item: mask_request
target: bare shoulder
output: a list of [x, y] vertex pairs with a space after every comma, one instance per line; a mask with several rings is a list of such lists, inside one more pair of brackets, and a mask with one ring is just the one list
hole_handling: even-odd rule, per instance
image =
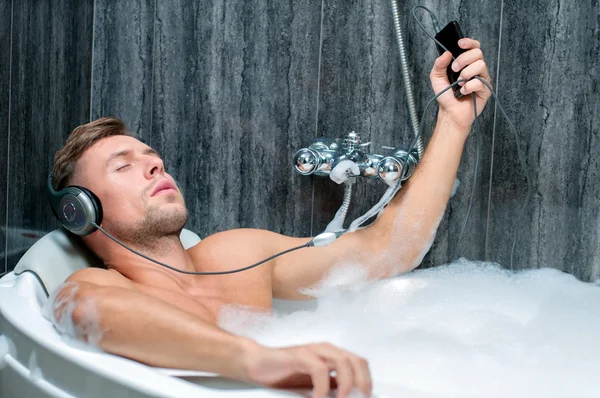
[[65, 282], [83, 282], [93, 284], [100, 286], [106, 286], [121, 287], [131, 289], [135, 288], [135, 285], [128, 279], [116, 271], [90, 267], [79, 270], [69, 276]]
[[282, 246], [282, 242], [288, 237], [270, 231], [258, 229], [235, 229], [216, 233], [204, 239], [198, 244], [188, 250], [191, 256], [197, 259], [212, 269], [233, 269], [259, 261], [275, 253]]
[[233, 229], [216, 233], [205, 238], [198, 244], [189, 249], [188, 252], [193, 255], [202, 253], [204, 257], [212, 253], [220, 256], [225, 253], [229, 255], [235, 255], [236, 253], [245, 252], [248, 248], [255, 252], [263, 252], [267, 250], [275, 233], [269, 231], [257, 229]]

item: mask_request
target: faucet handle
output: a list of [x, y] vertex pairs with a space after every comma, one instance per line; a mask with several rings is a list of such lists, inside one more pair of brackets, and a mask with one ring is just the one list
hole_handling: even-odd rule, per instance
[[394, 184], [398, 179], [402, 177], [404, 169], [404, 163], [392, 156], [389, 156], [382, 159], [381, 160], [378, 165], [378, 175], [381, 180], [388, 184]]
[[309, 175], [315, 173], [319, 168], [322, 164], [322, 159], [318, 152], [314, 149], [310, 148], [303, 148], [298, 150], [294, 156], [293, 164], [297, 172], [303, 175]]

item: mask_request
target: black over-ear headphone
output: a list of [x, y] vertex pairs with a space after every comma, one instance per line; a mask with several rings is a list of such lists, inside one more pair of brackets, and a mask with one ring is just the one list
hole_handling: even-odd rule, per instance
[[61, 223], [65, 229], [77, 235], [82, 236], [88, 235], [94, 232], [97, 228], [91, 224], [101, 225], [103, 215], [101, 203], [99, 199], [94, 193], [87, 189], [80, 186], [68, 186], [58, 191], [54, 189], [52, 181], [52, 173], [48, 176], [47, 189], [47, 198], [54, 214]]

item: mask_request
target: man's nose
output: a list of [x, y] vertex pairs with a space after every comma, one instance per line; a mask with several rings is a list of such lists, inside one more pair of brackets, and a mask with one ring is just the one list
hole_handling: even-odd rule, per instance
[[148, 163], [148, 165], [146, 169], [146, 178], [150, 179], [153, 178], [156, 173], [160, 173], [164, 172], [164, 167], [163, 163], [161, 159], [154, 156], [151, 156], [151, 158]]

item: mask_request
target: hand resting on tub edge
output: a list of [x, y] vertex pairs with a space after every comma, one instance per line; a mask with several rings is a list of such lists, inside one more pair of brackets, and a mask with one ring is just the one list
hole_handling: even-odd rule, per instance
[[[413, 176], [392, 200], [378, 219], [369, 227], [345, 234], [328, 246], [306, 248], [289, 253], [243, 272], [224, 275], [190, 275], [172, 271], [130, 252], [97, 230], [81, 239], [104, 263], [107, 269], [89, 268], [75, 272], [50, 297], [51, 318], [58, 330], [109, 352], [153, 366], [214, 372], [230, 378], [271, 387], [312, 387], [315, 396], [325, 396], [337, 382], [338, 397], [345, 397], [355, 388], [370, 396], [373, 387], [367, 360], [331, 344], [321, 343], [281, 348], [264, 347], [250, 339], [229, 333], [218, 326], [218, 314], [224, 306], [234, 303], [268, 311], [274, 298], [297, 300], [311, 299], [307, 292], [337, 266], [344, 263], [361, 264], [367, 279], [376, 280], [408, 272], [417, 266], [431, 245], [450, 196], [464, 146], [473, 122], [473, 107], [471, 95], [458, 100], [449, 90], [438, 98], [440, 107], [436, 127], [426, 151]], [[159, 154], [127, 131], [123, 123], [115, 118], [102, 118], [74, 129], [62, 149], [55, 155], [52, 179], [53, 188], [59, 190], [72, 185], [83, 187], [94, 193], [102, 205], [102, 228], [135, 250], [184, 271], [197, 272], [217, 272], [239, 268], [306, 242], [308, 238], [294, 238], [263, 230], [239, 229], [216, 233], [185, 251], [178, 237], [189, 215], [182, 194], [165, 168]], [[477, 41], [465, 38], [460, 45], [467, 51], [456, 59], [465, 80], [477, 75], [490, 82], [490, 77]], [[436, 60], [430, 75], [433, 91], [437, 93], [448, 85], [446, 69], [452, 59], [447, 51]], [[479, 113], [484, 107], [490, 94], [481, 82], [472, 80], [463, 86], [463, 94], [475, 93]], [[330, 371], [337, 371], [335, 380], [330, 378]]]

